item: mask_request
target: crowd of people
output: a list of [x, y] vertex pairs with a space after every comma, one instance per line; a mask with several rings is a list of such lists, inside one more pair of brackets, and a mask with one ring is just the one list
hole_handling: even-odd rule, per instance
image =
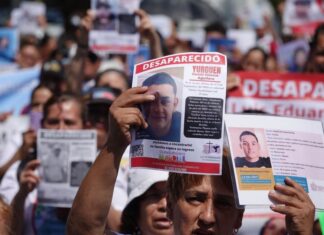
[[[20, 71], [28, 68], [41, 67], [39, 82], [30, 95], [30, 103], [20, 112], [33, 120], [29, 129], [14, 140], [8, 150], [2, 150], [0, 158], [5, 159], [0, 167], [0, 233], [5, 235], [62, 234], [108, 234], [113, 233], [153, 235], [218, 234], [227, 235], [239, 233], [245, 208], [237, 208], [228, 163], [229, 151], [225, 147], [223, 155], [223, 174], [219, 176], [197, 175], [170, 173], [152, 170], [129, 169], [127, 154], [127, 148], [131, 140], [131, 127], [143, 128], [143, 135], [169, 141], [180, 128], [179, 126], [170, 126], [170, 121], [154, 127], [152, 119], [158, 119], [159, 112], [168, 105], [167, 115], [169, 120], [180, 119], [175, 110], [178, 101], [174, 98], [177, 91], [176, 86], [168, 74], [159, 73], [146, 80], [143, 87], [130, 88], [132, 76], [127, 63], [127, 56], [122, 54], [111, 54], [104, 58], [91, 51], [88, 44], [89, 34], [94, 21], [93, 11], [84, 12], [80, 24], [66, 31], [58, 38], [45, 34], [41, 39], [33, 35], [21, 35], [20, 45], [15, 58], [9, 68], [13, 71]], [[99, 154], [82, 182], [71, 208], [49, 207], [37, 203], [37, 186], [43, 179], [38, 176], [37, 169], [43, 163], [36, 158], [37, 128], [53, 130], [71, 130], [94, 129], [97, 133], [97, 149]], [[277, 50], [282, 43], [299, 39], [300, 35], [283, 35], [272, 27], [270, 21], [266, 19], [264, 24], [255, 29], [257, 37], [256, 45], [244, 53], [236, 48], [232, 49], [228, 66], [227, 90], [235, 89], [241, 85], [234, 71], [262, 72], [266, 71], [279, 72], [324, 73], [324, 24], [319, 25], [309, 43], [310, 49], [306, 58], [298, 60], [292, 67], [282, 67], [277, 60]], [[270, 209], [285, 216], [285, 221], [274, 223], [275, 219], [269, 220], [260, 231], [255, 231], [255, 234], [290, 234], [303, 235], [320, 234], [318, 222], [314, 222], [315, 208], [310, 198], [301, 186], [289, 178], [285, 178], [285, 185], [277, 185], [269, 193], [269, 197], [273, 204]], [[140, 42], [149, 46], [151, 59], [180, 52], [203, 51], [203, 48], [196, 48], [190, 41], [180, 38], [174, 24], [172, 33], [167, 39], [154, 27], [147, 12], [139, 8], [135, 13], [139, 19], [138, 32], [141, 38]], [[211, 22], [205, 26], [206, 42], [211, 38], [218, 39], [227, 39], [226, 28], [222, 22]], [[242, 133], [240, 139], [247, 158], [253, 157], [249, 146], [258, 142], [256, 136], [251, 133]], [[0, 123], [6, 122], [13, 114], [9, 111], [0, 113]], [[166, 95], [153, 93], [156, 87], [164, 87]], [[50, 177], [54, 166], [46, 165], [46, 173]], [[143, 105], [148, 117], [144, 117], [139, 109]], [[241, 159], [237, 159], [237, 164], [247, 164]], [[267, 44], [264, 44], [265, 38], [270, 38]], [[274, 229], [279, 224], [280, 229]], [[169, 96], [173, 97], [171, 102]]]

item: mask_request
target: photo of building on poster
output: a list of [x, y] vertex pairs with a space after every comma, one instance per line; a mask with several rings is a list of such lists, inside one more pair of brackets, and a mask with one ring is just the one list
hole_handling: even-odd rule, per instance
[[253, 129], [249, 128], [229, 128], [230, 135], [231, 141], [231, 146], [233, 154], [233, 162], [237, 176], [240, 190], [248, 190], [252, 189], [259, 190], [269, 190], [273, 188], [274, 180], [271, 162], [269, 155], [268, 146], [266, 141], [264, 129], [258, 128]]
[[180, 142], [181, 126], [181, 119], [182, 93], [183, 67], [176, 68], [167, 68], [159, 70], [146, 74], [138, 79], [138, 86], [148, 86], [148, 91], [147, 93], [155, 95], [155, 101], [146, 103], [141, 106], [143, 115], [149, 126], [145, 129], [140, 130], [136, 132], [136, 139], [148, 139], [169, 141], [176, 142]]

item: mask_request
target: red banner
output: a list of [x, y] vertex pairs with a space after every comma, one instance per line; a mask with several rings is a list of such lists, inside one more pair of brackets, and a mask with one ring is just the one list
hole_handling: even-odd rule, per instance
[[240, 78], [240, 87], [228, 93], [226, 109], [228, 113], [239, 113], [249, 109], [258, 110], [277, 115], [307, 118], [312, 119], [322, 119], [324, 116], [324, 74], [308, 74], [286, 73], [272, 73], [264, 72], [260, 73], [254, 72], [238, 72], [237, 74]]

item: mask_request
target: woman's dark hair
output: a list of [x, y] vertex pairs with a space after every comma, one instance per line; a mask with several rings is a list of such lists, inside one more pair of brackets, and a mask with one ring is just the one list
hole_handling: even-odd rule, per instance
[[252, 52], [257, 51], [261, 52], [261, 55], [262, 53], [264, 59], [263, 62], [263, 68], [265, 69], [268, 57], [267, 51], [266, 53], [261, 47], [255, 46], [257, 47], [253, 47], [246, 52], [242, 59], [242, 61], [241, 66], [244, 62], [245, 60], [246, 62], [246, 59]]
[[103, 75], [109, 73], [113, 72], [119, 74], [120, 76], [124, 81], [128, 88], [130, 87], [130, 83], [129, 79], [127, 75], [124, 71], [118, 69], [112, 68], [108, 68], [110, 69], [107, 69], [97, 74], [95, 78], [95, 84], [96, 84], [95, 86], [97, 87], [100, 80]]
[[140, 214], [140, 204], [143, 198], [143, 195], [140, 196], [132, 200], [124, 209], [121, 216], [121, 221], [120, 232], [124, 234], [130, 234], [135, 235], [139, 234], [140, 231], [138, 225], [138, 221]]
[[322, 34], [324, 34], [324, 23], [321, 24], [317, 27], [311, 42], [310, 45], [311, 51], [315, 50], [316, 47], [318, 42], [319, 36]]

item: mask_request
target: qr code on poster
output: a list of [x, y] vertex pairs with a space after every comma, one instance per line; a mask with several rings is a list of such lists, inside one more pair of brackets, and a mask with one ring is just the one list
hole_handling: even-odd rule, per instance
[[143, 145], [135, 145], [131, 147], [131, 150], [132, 156], [143, 156]]

